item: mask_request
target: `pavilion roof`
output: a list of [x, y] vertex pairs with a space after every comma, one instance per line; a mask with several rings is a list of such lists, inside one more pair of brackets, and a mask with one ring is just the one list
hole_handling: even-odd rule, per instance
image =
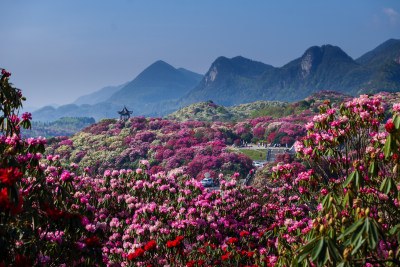
[[119, 114], [122, 115], [129, 115], [133, 113], [133, 111], [129, 111], [124, 104], [124, 109], [123, 107], [122, 111], [118, 111]]

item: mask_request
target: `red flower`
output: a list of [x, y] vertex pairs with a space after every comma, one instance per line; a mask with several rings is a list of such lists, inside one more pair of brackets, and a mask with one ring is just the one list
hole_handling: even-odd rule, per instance
[[31, 262], [29, 258], [23, 255], [17, 254], [15, 257], [15, 266], [18, 267], [27, 267], [32, 266]]
[[392, 160], [396, 162], [399, 160], [399, 155], [395, 154], [392, 156]]
[[253, 257], [254, 253], [255, 252], [248, 252], [248, 257]]
[[222, 255], [222, 260], [225, 260], [229, 258], [230, 254], [228, 253], [224, 255]]
[[20, 172], [19, 172], [18, 168], [15, 168], [15, 170], [13, 167], [5, 169], [0, 169], [0, 181], [5, 184], [9, 186], [12, 186], [16, 181], [22, 177], [22, 173]]
[[395, 127], [394, 123], [390, 122], [386, 124], [385, 127], [386, 131], [389, 133], [393, 133], [395, 131]]
[[14, 215], [16, 215], [22, 211], [23, 210], [22, 205], [23, 207], [23, 199], [21, 194], [19, 194], [19, 196], [18, 205], [16, 206], [13, 204], [11, 204], [10, 208], [10, 212]]
[[179, 236], [173, 241], [168, 241], [166, 245], [167, 245], [168, 248], [179, 246], [181, 243], [181, 242], [184, 238], [183, 236]]
[[128, 260], [131, 261], [134, 259], [135, 254], [134, 253], [130, 253], [128, 256]]
[[99, 247], [101, 246], [100, 239], [98, 237], [94, 236], [93, 237], [89, 237], [84, 241], [87, 246], [92, 246]]
[[192, 261], [189, 261], [186, 265], [187, 267], [191, 267], [195, 266], [195, 262], [196, 263], [193, 259]]
[[141, 248], [137, 248], [139, 249], [136, 249], [134, 253], [130, 253], [128, 256], [128, 260], [131, 261], [134, 259], [135, 259], [139, 257], [143, 256], [145, 251]]
[[135, 255], [136, 253], [137, 257], [143, 256], [144, 254], [144, 250], [140, 248], [139, 248], [135, 250]]
[[156, 241], [152, 240], [148, 242], [145, 246], [145, 251], [148, 251], [153, 249], [156, 248], [157, 245]]
[[236, 238], [230, 238], [228, 242], [229, 243], [233, 244], [238, 242], [238, 239]]
[[3, 188], [0, 192], [0, 208], [7, 210], [9, 209], [12, 214], [15, 215], [22, 211], [23, 200], [22, 195], [19, 195], [19, 199], [17, 207], [16, 205], [9, 200], [9, 198], [7, 188]]
[[244, 237], [242, 236], [248, 236], [249, 234], [249, 232], [247, 231], [242, 231], [240, 234], [240, 236]]
[[9, 198], [8, 195], [7, 188], [3, 188], [0, 192], [0, 207], [2, 207], [8, 209], [10, 204]]
[[56, 208], [46, 208], [48, 209], [44, 210], [45, 214], [49, 217], [54, 220], [56, 220], [62, 217], [68, 217], [66, 212], [65, 214], [63, 211]]

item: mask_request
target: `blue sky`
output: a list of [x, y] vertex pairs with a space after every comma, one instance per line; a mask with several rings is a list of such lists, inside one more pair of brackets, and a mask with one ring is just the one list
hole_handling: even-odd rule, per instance
[[21, 88], [28, 100], [24, 106], [43, 106], [49, 104], [65, 104], [73, 102], [77, 97], [109, 85], [118, 85], [131, 80], [145, 68], [155, 61], [161, 59], [176, 67], [183, 67], [199, 73], [205, 73], [213, 61], [219, 56], [233, 57], [239, 55], [276, 66], [281, 66], [298, 57], [310, 46], [328, 44], [337, 45], [355, 59], [390, 38], [400, 39], [400, 0], [372, 0], [332, 1], [310, 0], [299, 1], [215, 0], [190, 1], [186, 0], [63, 0], [0, 0], [1, 10], [0, 66], [12, 72], [11, 80], [17, 88]]

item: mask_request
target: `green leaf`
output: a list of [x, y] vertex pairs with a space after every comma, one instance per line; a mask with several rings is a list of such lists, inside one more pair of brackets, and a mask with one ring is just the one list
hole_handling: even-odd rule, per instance
[[327, 250], [326, 249], [327, 245], [324, 241], [324, 246], [322, 250], [323, 250], [319, 255], [317, 262], [319, 266], [325, 266], [325, 265], [329, 258], [329, 254]]
[[300, 250], [302, 252], [298, 255], [298, 259], [297, 262], [302, 262], [308, 255], [310, 251], [314, 246], [314, 245], [318, 240], [319, 239], [315, 238], [313, 239], [305, 245], [299, 248], [296, 252], [297, 254]]
[[351, 240], [352, 245], [354, 245], [355, 246], [357, 242], [361, 237], [364, 231], [366, 224], [365, 226], [365, 222], [363, 225], [359, 227], [354, 231], [352, 235]]
[[359, 220], [353, 224], [342, 233], [338, 238], [338, 240], [349, 234], [353, 232], [362, 224], [364, 220], [362, 219]]
[[331, 194], [329, 194], [331, 193], [327, 194], [324, 198], [322, 202], [322, 207], [327, 208], [329, 207], [326, 207], [326, 203], [328, 202], [328, 198], [329, 199]]
[[360, 238], [358, 242], [357, 243], [357, 244], [353, 249], [351, 254], [354, 255], [355, 255], [360, 248], [364, 243], [365, 239], [361, 238]]
[[386, 186], [388, 178], [385, 178], [382, 182], [379, 190], [382, 192], [383, 192]]
[[389, 231], [390, 235], [393, 235], [398, 232], [400, 228], [400, 224], [399, 224], [394, 227]]
[[357, 172], [356, 170], [354, 171], [348, 176], [346, 180], [343, 184], [343, 187], [346, 187], [353, 179], [355, 175], [356, 171]]
[[322, 250], [325, 244], [325, 242], [324, 238], [321, 238], [317, 244], [315, 246], [312, 252], [311, 256], [311, 260], [314, 261], [315, 261], [320, 254], [320, 253]]
[[371, 176], [375, 177], [377, 172], [377, 167], [375, 161], [372, 161], [369, 167], [369, 171], [368, 171]]
[[390, 150], [392, 141], [392, 137], [390, 133], [387, 138], [383, 149], [386, 160], [387, 159], [389, 158], [391, 150], [390, 152]]
[[363, 179], [361, 175], [360, 175], [358, 171], [356, 171], [355, 176], [355, 189], [357, 190], [361, 187], [363, 186]]
[[388, 181], [386, 189], [384, 192], [385, 194], [389, 194], [392, 187], [392, 179], [390, 178], [388, 178]]
[[395, 123], [395, 128], [398, 130], [400, 126], [400, 117], [396, 115], [395, 114], [395, 118], [393, 120], [394, 125]]
[[342, 205], [345, 209], [347, 202], [351, 208], [353, 205], [354, 193], [350, 190], [348, 190], [342, 203]]
[[339, 255], [341, 254], [335, 243], [331, 240], [333, 239], [328, 239], [327, 241], [329, 252], [332, 257], [334, 261], [334, 263], [340, 260], [341, 256]]
[[368, 233], [370, 229], [370, 221], [368, 217], [365, 219], [365, 231]]
[[378, 242], [378, 233], [375, 223], [371, 223], [370, 227], [371, 229], [371, 233], [370, 233], [368, 238], [370, 245], [372, 249], [376, 249], [375, 248]]

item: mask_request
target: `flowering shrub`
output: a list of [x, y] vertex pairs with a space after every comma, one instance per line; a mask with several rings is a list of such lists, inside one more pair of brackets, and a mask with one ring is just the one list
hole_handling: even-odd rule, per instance
[[221, 191], [210, 192], [195, 180], [175, 175], [167, 176], [162, 173], [154, 175], [147, 170], [148, 162], [142, 161], [137, 170], [106, 171], [103, 175], [95, 178], [85, 175], [75, 176], [73, 184], [76, 190], [74, 203], [80, 210], [90, 212], [84, 220], [85, 227], [94, 232], [100, 231], [104, 237], [102, 252], [106, 265], [133, 265], [158, 266], [168, 264], [175, 266], [194, 266], [198, 264], [231, 266], [237, 264], [251, 266], [261, 262], [273, 264], [276, 259], [275, 255], [267, 255], [273, 241], [263, 234], [269, 228], [279, 210], [279, 203], [265, 206], [266, 201], [272, 199], [273, 194], [270, 189], [259, 190], [248, 187], [238, 188], [235, 177], [229, 182], [221, 181]]
[[308, 132], [303, 141], [295, 144], [299, 156], [308, 161], [315, 170], [311, 175], [299, 174], [296, 179], [298, 184], [292, 189], [299, 192], [301, 203], [307, 203], [308, 199], [315, 199], [315, 205], [308, 205], [310, 213], [307, 230], [302, 233], [303, 237], [291, 247], [297, 249], [294, 255], [291, 250], [278, 260], [280, 264], [309, 264], [337, 266], [396, 266], [400, 264], [399, 253], [399, 243], [400, 217], [395, 215], [399, 207], [399, 180], [398, 169], [400, 129], [399, 104], [393, 105], [394, 116], [385, 125], [386, 131], [380, 132], [379, 127], [384, 117], [384, 110], [379, 96], [371, 97], [363, 95], [344, 104], [337, 110], [331, 107], [329, 101], [325, 102], [320, 111], [320, 115], [315, 116], [312, 122], [307, 125]]
[[12, 87], [8, 82], [8, 78], [11, 74], [3, 70], [0, 79], [0, 105], [2, 113], [0, 117], [1, 124], [0, 147], [1, 160], [0, 169], [0, 266], [12, 265], [17, 266], [45, 265], [50, 262], [54, 265], [65, 264], [84, 264], [102, 263], [100, 239], [92, 232], [86, 231], [81, 222], [83, 213], [79, 213], [74, 208], [71, 201], [74, 190], [72, 183], [74, 174], [62, 169], [56, 164], [50, 160], [50, 164], [39, 163], [47, 140], [40, 137], [36, 138], [22, 139], [20, 133], [21, 126], [26, 129], [30, 127], [31, 114], [25, 112], [20, 119], [17, 113], [24, 99], [20, 91]]

